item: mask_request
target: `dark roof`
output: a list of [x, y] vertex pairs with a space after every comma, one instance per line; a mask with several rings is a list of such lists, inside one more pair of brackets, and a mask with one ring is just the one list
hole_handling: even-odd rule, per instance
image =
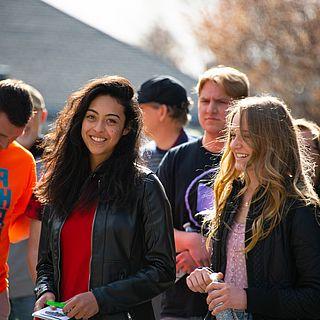
[[157, 74], [164, 74], [171, 75], [177, 78], [183, 83], [190, 94], [196, 80], [183, 73], [169, 63], [154, 55], [148, 53], [136, 47], [117, 40], [110, 36], [74, 18], [39, 0], [0, 0], [0, 63], [10, 67], [10, 77], [21, 79], [35, 86], [44, 96], [49, 112], [54, 113], [62, 107], [68, 95], [90, 79], [109, 74], [115, 74], [128, 77], [137, 89], [142, 82]]

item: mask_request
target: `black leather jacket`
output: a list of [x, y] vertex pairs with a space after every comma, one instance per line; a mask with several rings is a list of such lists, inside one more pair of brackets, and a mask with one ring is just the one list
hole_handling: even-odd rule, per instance
[[[90, 289], [96, 297], [99, 307], [99, 314], [93, 318], [102, 319], [154, 319], [153, 309], [150, 300], [173, 284], [175, 279], [175, 254], [170, 206], [161, 184], [156, 176], [151, 173], [146, 173], [136, 190], [136, 195], [134, 203], [130, 208], [125, 209], [109, 204], [99, 204], [95, 214], [92, 235], [92, 253], [90, 271]], [[45, 291], [52, 291], [56, 296], [56, 300], [59, 301], [60, 274], [60, 233], [65, 219], [57, 218], [53, 209], [46, 208], [43, 218], [37, 271], [36, 294], [39, 298]], [[81, 245], [76, 249], [81, 251]]]
[[[318, 209], [311, 206], [307, 206], [296, 200], [287, 199], [286, 214], [280, 223], [267, 238], [260, 240], [252, 250], [248, 252], [246, 262], [248, 286], [246, 290], [247, 296], [247, 311], [253, 314], [253, 319], [320, 319], [320, 229], [319, 222], [316, 217], [319, 213]], [[218, 232], [217, 237], [218, 241], [214, 241], [213, 245], [212, 268], [216, 271], [226, 272], [226, 246], [229, 227], [231, 225], [241, 200], [237, 195], [240, 189], [239, 183], [235, 183], [224, 213], [222, 226]], [[260, 215], [264, 199], [251, 204], [246, 224], [246, 240], [250, 239], [252, 224], [255, 218]]]

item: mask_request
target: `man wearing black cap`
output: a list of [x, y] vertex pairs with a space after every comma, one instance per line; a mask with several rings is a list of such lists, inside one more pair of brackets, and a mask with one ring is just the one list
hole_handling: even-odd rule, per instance
[[143, 116], [145, 132], [148, 137], [153, 140], [145, 148], [143, 154], [149, 168], [155, 172], [164, 155], [170, 148], [193, 139], [187, 135], [183, 128], [187, 123], [189, 119], [189, 114], [190, 98], [187, 97], [187, 93], [182, 84], [176, 78], [169, 76], [155, 76], [142, 84], [138, 93], [138, 101], [143, 111]]

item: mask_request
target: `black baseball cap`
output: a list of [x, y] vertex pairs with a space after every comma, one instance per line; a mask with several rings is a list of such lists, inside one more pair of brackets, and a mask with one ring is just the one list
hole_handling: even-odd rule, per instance
[[183, 103], [188, 101], [187, 93], [181, 82], [175, 78], [171, 76], [162, 75], [160, 76], [156, 76], [150, 79], [143, 83], [138, 91], [138, 100], [139, 104], [153, 102], [179, 107]]

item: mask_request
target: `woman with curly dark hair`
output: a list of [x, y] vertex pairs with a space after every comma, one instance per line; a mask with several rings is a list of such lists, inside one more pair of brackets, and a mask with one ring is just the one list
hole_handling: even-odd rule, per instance
[[43, 215], [37, 272], [36, 292], [37, 296], [36, 310], [43, 308], [47, 300], [66, 301], [63, 311], [70, 317], [87, 319], [93, 316], [111, 319], [154, 319], [152, 307], [150, 300], [171, 285], [175, 278], [175, 268], [172, 226], [170, 208], [162, 187], [155, 175], [141, 167], [139, 152], [141, 125], [141, 112], [134, 97], [134, 91], [128, 79], [116, 76], [110, 76], [91, 81], [78, 91], [71, 95], [66, 106], [57, 119], [55, 127], [47, 137], [44, 159], [45, 173], [36, 190], [36, 195], [45, 208]]

